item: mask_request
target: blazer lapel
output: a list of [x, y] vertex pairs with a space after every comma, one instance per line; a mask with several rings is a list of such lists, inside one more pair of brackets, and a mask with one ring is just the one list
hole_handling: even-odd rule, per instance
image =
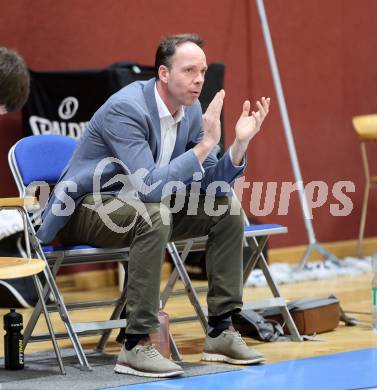
[[156, 79], [152, 78], [146, 82], [144, 89], [144, 94], [147, 107], [151, 117], [153, 127], [152, 130], [156, 139], [157, 148], [156, 150], [152, 150], [155, 161], [156, 161], [160, 153], [161, 145], [161, 133], [160, 120], [154, 93], [154, 87]]
[[[147, 81], [144, 88], [144, 94], [147, 106], [152, 120], [153, 126], [154, 135], [157, 141], [157, 149], [153, 154], [156, 162], [160, 153], [161, 147], [161, 135], [160, 120], [154, 93], [155, 78]], [[171, 159], [183, 154], [186, 150], [187, 141], [188, 137], [189, 123], [186, 112], [185, 115], [180, 122], [178, 126], [177, 132], [177, 136], [175, 146], [172, 155]]]

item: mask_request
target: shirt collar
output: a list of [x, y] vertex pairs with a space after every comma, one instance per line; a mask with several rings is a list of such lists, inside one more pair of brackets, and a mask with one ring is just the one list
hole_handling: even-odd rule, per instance
[[179, 123], [182, 119], [184, 116], [184, 110], [182, 105], [179, 110], [174, 117], [173, 117], [165, 104], [159, 94], [157, 88], [157, 83], [155, 83], [154, 90], [155, 97], [159, 116], [160, 119], [165, 118], [171, 118], [174, 124], [175, 123]]

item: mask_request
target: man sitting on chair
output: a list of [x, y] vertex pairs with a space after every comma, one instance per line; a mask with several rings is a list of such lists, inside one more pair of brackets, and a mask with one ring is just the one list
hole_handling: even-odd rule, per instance
[[[230, 185], [244, 170], [246, 152], [250, 141], [259, 130], [269, 108], [269, 98], [257, 102], [258, 111], [250, 113], [250, 101], [244, 101], [241, 114], [236, 124], [234, 142], [219, 160], [215, 153], [221, 134], [220, 116], [225, 95], [224, 89], [218, 92], [203, 116], [198, 98], [201, 92], [207, 68], [206, 57], [202, 49], [202, 40], [194, 33], [165, 37], [157, 48], [155, 64], [157, 77], [147, 81], [134, 82], [113, 95], [93, 116], [45, 211], [43, 221], [37, 236], [46, 244], [57, 234], [64, 245], [86, 244], [109, 248], [130, 247], [128, 274], [125, 341], [115, 367], [115, 372], [145, 376], [165, 377], [183, 374], [181, 367], [160, 355], [150, 342], [149, 335], [158, 329], [160, 273], [167, 242], [208, 235], [206, 266], [209, 284], [207, 299], [209, 315], [209, 327], [202, 360], [246, 364], [258, 363], [264, 360], [263, 356], [247, 346], [232, 326], [231, 316], [242, 309], [243, 274], [242, 255], [244, 223], [237, 200], [231, 195]], [[183, 196], [182, 207], [177, 207], [179, 195], [184, 194], [187, 187], [191, 187], [190, 196]], [[227, 184], [229, 188], [225, 189], [218, 182]], [[178, 189], [172, 197], [173, 186]], [[169, 204], [175, 199], [174, 208]], [[125, 191], [126, 184], [132, 187]], [[75, 212], [70, 213], [72, 204]]]

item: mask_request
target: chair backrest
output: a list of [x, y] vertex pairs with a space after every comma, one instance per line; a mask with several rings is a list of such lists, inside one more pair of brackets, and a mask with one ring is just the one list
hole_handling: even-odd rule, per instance
[[39, 182], [56, 183], [60, 176], [64, 168], [68, 163], [77, 145], [77, 141], [70, 137], [59, 135], [39, 135], [37, 136], [31, 136], [23, 138], [16, 143], [10, 150], [8, 158], [11, 170], [21, 195], [24, 195], [24, 191], [27, 186], [34, 182]]

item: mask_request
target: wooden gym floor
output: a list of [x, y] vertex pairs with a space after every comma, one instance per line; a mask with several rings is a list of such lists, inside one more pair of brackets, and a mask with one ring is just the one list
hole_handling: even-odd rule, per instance
[[[305, 282], [281, 286], [280, 289], [283, 296], [288, 300], [306, 297], [325, 297], [334, 293], [340, 300], [342, 306], [346, 312], [360, 320], [360, 325], [353, 327], [346, 327], [342, 323], [334, 331], [318, 335], [317, 341], [261, 343], [251, 339], [246, 339], [247, 343], [257, 349], [265, 355], [268, 363], [285, 361], [369, 348], [377, 346], [377, 335], [370, 330], [370, 299], [371, 273], [350, 277], [339, 277], [335, 279]], [[185, 361], [196, 362], [200, 360], [204, 336], [198, 321], [170, 325], [171, 330]], [[67, 289], [63, 290], [66, 302], [73, 302], [85, 299], [91, 300], [117, 297], [119, 293], [117, 288], [113, 287], [92, 291], [76, 291]], [[194, 312], [186, 296], [175, 296], [168, 300], [166, 310], [170, 316], [192, 315]], [[71, 318], [75, 322], [106, 319], [110, 316], [111, 308], [71, 312]], [[268, 288], [245, 288], [244, 300], [268, 298], [270, 294]], [[51, 342], [30, 343], [25, 350], [26, 354], [38, 351], [52, 350]], [[114, 340], [118, 331], [113, 331], [111, 339], [107, 347], [107, 351], [116, 354], [120, 348]], [[92, 348], [95, 344], [97, 337], [83, 337], [81, 340], [84, 348]], [[52, 315], [55, 331], [65, 330], [57, 314]], [[20, 309], [26, 325], [32, 309]], [[47, 329], [42, 318], [37, 325], [39, 331]], [[62, 347], [70, 347], [70, 341], [61, 340], [58, 344]], [[0, 337], [0, 354], [3, 355], [3, 337]], [[0, 309], [1, 318], [9, 309]], [[206, 285], [202, 282], [195, 282], [196, 286]], [[201, 294], [200, 298], [205, 303], [205, 295]]]

